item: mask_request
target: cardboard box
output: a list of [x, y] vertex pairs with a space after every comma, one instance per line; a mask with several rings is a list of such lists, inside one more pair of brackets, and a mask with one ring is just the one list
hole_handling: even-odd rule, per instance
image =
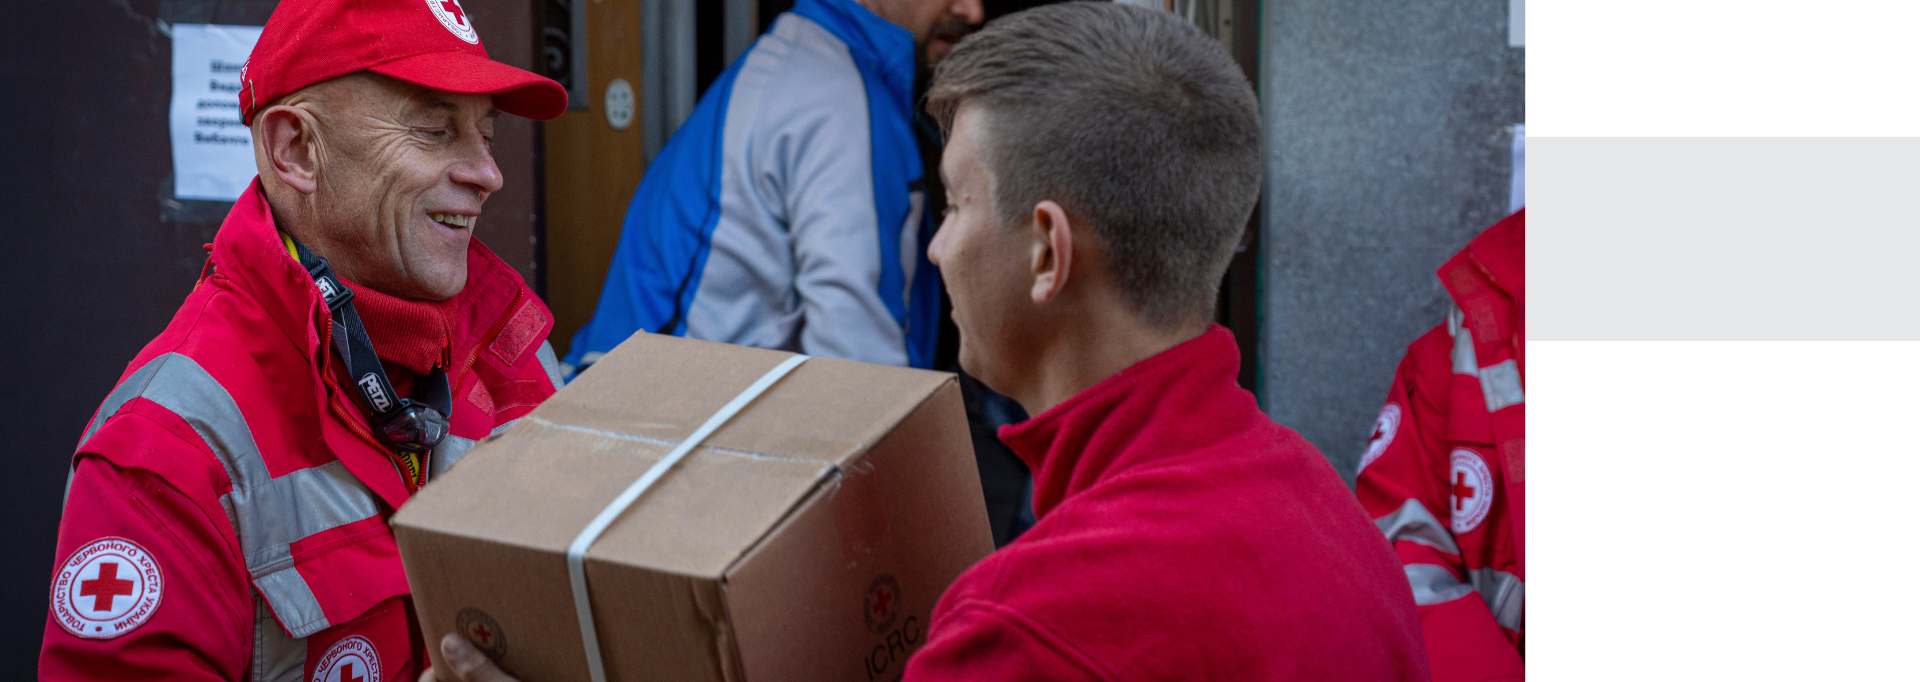
[[[867, 682], [898, 678], [908, 655], [924, 643], [932, 606], [958, 574], [993, 550], [959, 389], [953, 375], [814, 357], [797, 367], [704, 441], [620, 516], [586, 553], [585, 574], [608, 681], [774, 680]], [[452, 470], [429, 485], [391, 518], [433, 664], [440, 665], [437, 643], [446, 632], [462, 631], [510, 672], [529, 682], [588, 680], [589, 673], [565, 558], [569, 544], [605, 506], [737, 394], [793, 354], [639, 333], [506, 432], [475, 447]]]

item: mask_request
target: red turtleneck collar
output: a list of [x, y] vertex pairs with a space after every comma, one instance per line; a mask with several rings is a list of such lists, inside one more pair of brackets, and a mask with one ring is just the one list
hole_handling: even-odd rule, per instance
[[361, 318], [379, 356], [384, 363], [398, 365], [417, 374], [425, 375], [434, 367], [450, 368], [451, 362], [452, 330], [450, 319], [458, 296], [441, 302], [400, 299], [350, 282], [345, 282], [355, 293], [352, 303]]
[[1027, 421], [1002, 427], [999, 435], [1034, 471], [1034, 512], [1040, 517], [1070, 497], [1120, 469], [1171, 456], [1191, 453], [1245, 429], [1249, 419], [1267, 420], [1251, 396], [1236, 384], [1240, 360], [1236, 342], [1229, 331], [1216, 324], [1200, 336], [1132, 365]]

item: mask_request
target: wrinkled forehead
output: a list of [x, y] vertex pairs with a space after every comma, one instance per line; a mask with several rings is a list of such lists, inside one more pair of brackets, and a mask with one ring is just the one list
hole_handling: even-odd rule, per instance
[[322, 100], [328, 108], [344, 113], [351, 112], [399, 121], [422, 119], [474, 118], [492, 119], [502, 113], [493, 107], [492, 96], [446, 92], [363, 71], [311, 86], [317, 99]]

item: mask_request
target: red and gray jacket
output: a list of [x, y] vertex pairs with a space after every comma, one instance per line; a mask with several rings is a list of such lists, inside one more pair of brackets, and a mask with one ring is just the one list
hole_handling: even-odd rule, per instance
[[1413, 342], [1402, 362], [1360, 465], [1355, 492], [1399, 554], [1420, 613], [1435, 682], [1522, 679], [1524, 647], [1524, 210], [1490, 227], [1438, 271], [1456, 306], [1449, 320]]
[[[285, 249], [258, 181], [237, 202], [216, 237], [202, 277], [166, 330], [140, 352], [84, 431], [73, 464], [59, 536], [40, 669], [43, 680], [91, 679], [412, 681], [426, 664], [407, 584], [387, 518], [413, 494], [393, 459], [374, 437], [350, 390], [336, 383], [328, 308], [310, 276]], [[429, 457], [430, 474], [442, 473], [479, 439], [498, 433], [555, 391], [558, 370], [546, 339], [552, 316], [514, 271], [475, 240], [468, 253], [468, 283], [453, 304], [450, 434]]]

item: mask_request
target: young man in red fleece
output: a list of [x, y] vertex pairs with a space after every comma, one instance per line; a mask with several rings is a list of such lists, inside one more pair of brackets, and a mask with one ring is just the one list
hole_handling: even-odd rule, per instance
[[[1210, 323], [1217, 286], [1258, 195], [1262, 162], [1259, 114], [1250, 85], [1221, 47], [1168, 13], [1109, 3], [1066, 3], [1009, 15], [959, 43], [937, 69], [928, 104], [950, 133], [942, 167], [950, 208], [928, 252], [950, 285], [964, 368], [1037, 415], [999, 434], [1034, 470], [1037, 525], [960, 576], [936, 606], [926, 645], [909, 660], [904, 680], [1425, 680], [1428, 676], [1419, 623], [1405, 576], [1387, 543], [1323, 456], [1296, 433], [1273, 423], [1235, 382], [1239, 359], [1231, 333]], [[442, 644], [457, 677], [475, 682], [502, 678], [457, 636]]]

